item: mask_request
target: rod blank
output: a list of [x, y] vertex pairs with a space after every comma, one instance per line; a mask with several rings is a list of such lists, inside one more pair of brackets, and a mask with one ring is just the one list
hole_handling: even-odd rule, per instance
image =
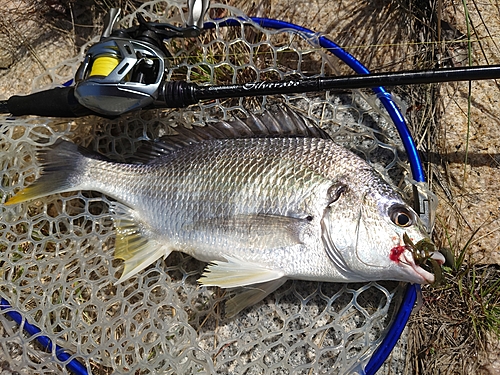
[[381, 86], [391, 86], [423, 84], [458, 81], [466, 81], [496, 79], [500, 79], [500, 65], [466, 67], [430, 70], [377, 73], [373, 74], [310, 78], [269, 82], [263, 82], [217, 86], [196, 86], [194, 96], [198, 100], [250, 96], [301, 93], [330, 90], [369, 88]]

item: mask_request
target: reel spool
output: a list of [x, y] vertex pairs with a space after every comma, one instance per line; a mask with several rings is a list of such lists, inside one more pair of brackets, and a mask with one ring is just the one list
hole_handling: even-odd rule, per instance
[[106, 77], [111, 74], [111, 73], [118, 65], [120, 61], [118, 57], [112, 56], [100, 56], [95, 58], [94, 62], [92, 65], [91, 70], [88, 77]]

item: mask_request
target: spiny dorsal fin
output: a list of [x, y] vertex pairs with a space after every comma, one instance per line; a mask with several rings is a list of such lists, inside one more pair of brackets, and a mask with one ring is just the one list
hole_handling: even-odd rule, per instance
[[141, 162], [149, 162], [159, 157], [167, 155], [173, 151], [194, 143], [216, 139], [256, 138], [279, 137], [300, 137], [329, 139], [328, 134], [317, 126], [309, 119], [286, 106], [270, 110], [258, 115], [252, 114], [248, 117], [243, 119], [238, 118], [228, 121], [221, 121], [213, 123], [209, 123], [204, 126], [193, 126], [189, 128], [178, 126], [172, 129], [178, 134], [164, 136], [157, 142], [146, 142], [138, 149], [135, 160]]

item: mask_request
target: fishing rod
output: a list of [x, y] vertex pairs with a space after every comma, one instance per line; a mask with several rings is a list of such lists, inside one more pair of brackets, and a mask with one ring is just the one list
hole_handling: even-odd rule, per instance
[[[74, 86], [51, 89], [24, 96], [13, 96], [7, 100], [0, 101], [0, 113], [9, 113], [16, 116], [33, 115], [56, 117], [78, 117], [92, 114], [107, 117], [116, 117], [135, 110], [157, 108], [182, 108], [206, 100], [236, 98], [256, 96], [318, 92], [329, 90], [339, 90], [460, 81], [495, 79], [500, 78], [500, 65], [449, 68], [430, 70], [418, 70], [342, 76], [306, 78], [224, 85], [199, 85], [193, 82], [181, 81], [167, 81], [165, 77], [169, 66], [168, 61], [172, 56], [165, 46], [164, 41], [176, 37], [186, 38], [199, 36], [203, 32], [202, 13], [188, 27], [178, 27], [165, 23], [146, 22], [139, 13], [137, 17], [138, 26], [113, 31], [113, 27], [117, 20], [120, 10], [113, 7], [107, 15], [101, 40], [90, 48], [76, 74]], [[202, 1], [206, 11], [208, 1]]]
[[[291, 94], [351, 89], [370, 88], [381, 86], [393, 86], [493, 79], [500, 79], [500, 65], [462, 67], [432, 70], [419, 70], [329, 77], [306, 78], [276, 81], [264, 81], [241, 84], [201, 86], [193, 82], [181, 81], [166, 81], [158, 85], [158, 89], [146, 96], [141, 97], [131, 91], [121, 92], [120, 84], [116, 85], [116, 95], [110, 97], [109, 86], [100, 88], [98, 82], [83, 93], [84, 89], [80, 86], [73, 87], [55, 88], [24, 96], [14, 96], [4, 101], [0, 101], [0, 113], [10, 113], [16, 116], [31, 115], [62, 117], [78, 117], [92, 114], [113, 117], [135, 110], [153, 108], [182, 108], [206, 100], [285, 94]], [[101, 103], [97, 106], [90, 102], [100, 98]]]

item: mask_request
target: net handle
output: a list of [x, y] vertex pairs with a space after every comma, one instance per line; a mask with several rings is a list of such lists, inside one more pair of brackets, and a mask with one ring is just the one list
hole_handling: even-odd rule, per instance
[[[301, 26], [280, 20], [257, 17], [244, 18], [239, 16], [238, 18], [229, 18], [219, 23], [219, 27], [232, 26], [238, 26], [243, 22], [250, 20], [262, 27], [278, 30], [289, 29], [306, 35], [310, 41], [318, 40], [317, 44], [341, 60], [358, 74], [370, 74], [369, 70], [357, 59], [328, 38]], [[384, 339], [372, 355], [364, 369], [362, 375], [374, 375], [389, 356], [401, 335], [407, 323], [417, 298], [417, 294], [421, 292], [420, 285], [416, 284], [408, 284], [400, 307]], [[398, 107], [384, 87], [379, 86], [372, 89], [379, 99], [389, 114], [396, 127], [408, 157], [410, 164], [413, 179], [417, 182], [426, 182], [425, 176], [417, 149], [403, 115]], [[203, 29], [212, 29], [216, 27], [215, 22], [206, 22]]]

